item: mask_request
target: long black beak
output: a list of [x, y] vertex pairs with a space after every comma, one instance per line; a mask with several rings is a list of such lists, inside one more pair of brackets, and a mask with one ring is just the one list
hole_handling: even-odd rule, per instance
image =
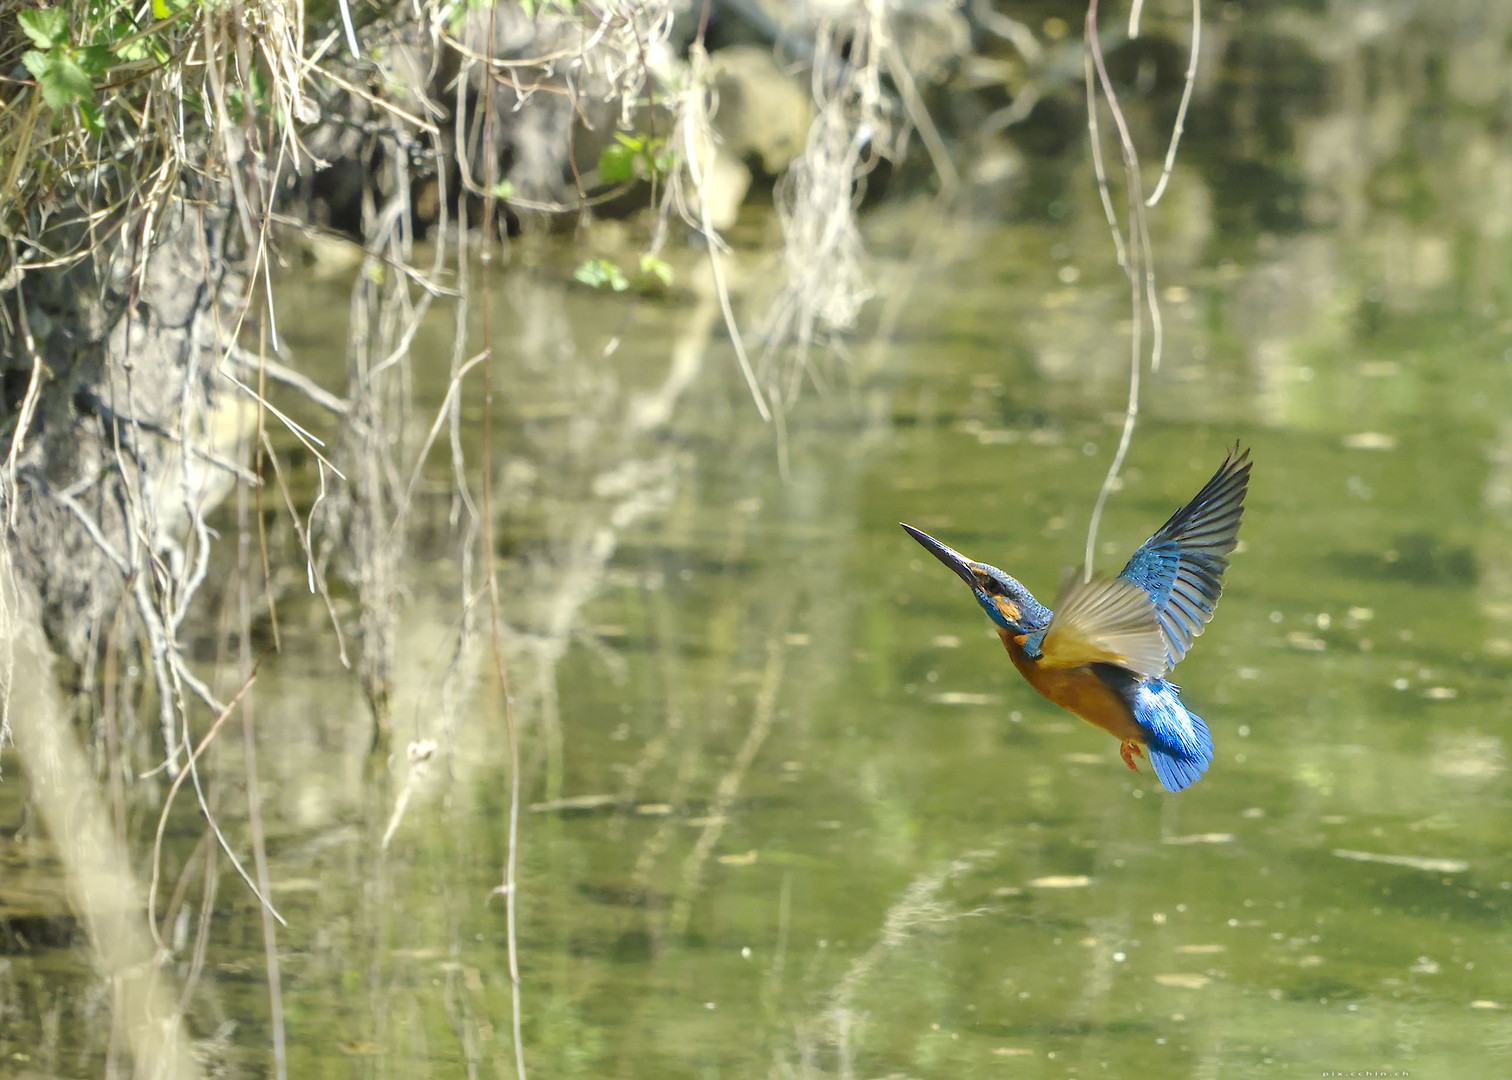
[[937, 559], [959, 576], [969, 585], [975, 589], [978, 584], [970, 566], [971, 560], [924, 532], [905, 523], [900, 523], [901, 527]]

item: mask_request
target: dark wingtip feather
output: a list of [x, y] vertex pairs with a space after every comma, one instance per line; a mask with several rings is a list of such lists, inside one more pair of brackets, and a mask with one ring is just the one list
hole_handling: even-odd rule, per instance
[[1168, 667], [1177, 664], [1204, 629], [1222, 592], [1221, 580], [1236, 542], [1251, 470], [1250, 451], [1236, 442], [1215, 473], [1187, 504], [1175, 512], [1131, 558], [1120, 575], [1146, 588], [1156, 605], [1167, 644]]

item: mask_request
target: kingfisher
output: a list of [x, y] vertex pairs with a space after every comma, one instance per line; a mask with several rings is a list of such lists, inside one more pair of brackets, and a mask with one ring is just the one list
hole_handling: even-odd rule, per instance
[[1120, 739], [1120, 756], [1132, 771], [1144, 748], [1164, 790], [1178, 792], [1199, 780], [1214, 756], [1208, 725], [1182, 704], [1178, 687], [1166, 678], [1211, 620], [1236, 541], [1251, 469], [1248, 450], [1236, 445], [1206, 485], [1139, 547], [1116, 578], [1070, 576], [1059, 594], [1056, 610], [1045, 608], [1021, 583], [997, 567], [971, 560], [918, 528], [901, 525], [917, 542], [964, 580], [996, 628], [1015, 667], [1038, 694]]

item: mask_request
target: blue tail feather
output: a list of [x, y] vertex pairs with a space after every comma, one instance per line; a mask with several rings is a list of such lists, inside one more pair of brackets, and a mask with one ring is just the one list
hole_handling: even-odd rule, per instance
[[1153, 679], [1138, 685], [1133, 698], [1133, 715], [1146, 737], [1148, 754], [1155, 772], [1163, 787], [1170, 792], [1181, 791], [1201, 778], [1213, 758], [1214, 750], [1209, 730], [1201, 718], [1187, 710], [1181, 702], [1177, 687], [1161, 679]]

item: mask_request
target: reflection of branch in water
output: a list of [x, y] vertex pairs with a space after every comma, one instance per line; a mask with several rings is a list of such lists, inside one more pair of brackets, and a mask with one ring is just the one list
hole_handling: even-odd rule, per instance
[[1489, 442], [1487, 476], [1482, 489], [1483, 524], [1476, 547], [1475, 563], [1478, 573], [1474, 593], [1478, 609], [1487, 621], [1488, 636], [1483, 646], [1488, 653], [1497, 656], [1512, 654], [1512, 641], [1508, 638], [1507, 628], [1512, 622], [1512, 546], [1508, 539], [1512, 531], [1512, 422], [1503, 421]]
[[639, 396], [631, 403], [631, 429], [635, 431], [650, 431], [666, 426], [671, 420], [676, 403], [701, 371], [709, 340], [720, 310], [712, 291], [715, 287], [711, 274], [705, 289], [703, 279], [696, 277], [697, 303], [681, 322], [682, 328], [674, 340], [671, 351], [671, 365], [664, 383], [653, 392]]
[[699, 888], [704, 865], [718, 842], [727, 821], [727, 815], [747, 772], [770, 732], [776, 710], [776, 703], [785, 665], [785, 644], [788, 616], [786, 612], [777, 620], [768, 648], [768, 661], [754, 706], [751, 724], [746, 737], [729, 769], [721, 776], [702, 833], [684, 863], [682, 884], [671, 911], [669, 926], [671, 933], [679, 936], [685, 932], [690, 915], [692, 900]]
[[[673, 635], [662, 634], [663, 690], [667, 697], [667, 722], [663, 730], [648, 743], [626, 779], [638, 786], [642, 776], [659, 761], [667, 745], [683, 731], [684, 717], [680, 702], [682, 686], [686, 685], [683, 670], [671, 645]], [[675, 825], [671, 816], [663, 818], [651, 835], [641, 846], [631, 873], [632, 891], [639, 895], [648, 894], [652, 875], [658, 862], [670, 845]], [[681, 805], [698, 770], [700, 744], [691, 738], [685, 741], [676, 771], [664, 797], [671, 806]], [[648, 933], [653, 940], [659, 942], [664, 939], [665, 927], [659, 912], [650, 912], [648, 920]], [[664, 616], [661, 621], [665, 626], [670, 620], [665, 617], [666, 604], [663, 600], [660, 606]]]
[[868, 951], [855, 960], [835, 987], [814, 1031], [800, 1034], [800, 1045], [813, 1039], [821, 1039], [836, 1044], [840, 1058], [840, 1074], [846, 1080], [853, 1078], [857, 1048], [853, 1040], [861, 1030], [865, 1017], [856, 1007], [856, 998], [890, 956], [911, 940], [922, 927], [950, 922], [975, 912], [961, 912], [939, 900], [937, 895], [947, 884], [974, 868], [981, 860], [994, 853], [989, 850], [969, 852], [934, 871], [915, 879], [886, 913], [878, 939]]
[[[683, 732], [685, 717], [682, 701], [683, 675], [679, 667], [674, 635], [670, 631], [669, 605], [663, 592], [657, 591], [653, 596], [655, 627], [648, 635], [649, 651], [661, 658], [665, 722], [663, 728], [644, 744], [635, 762], [626, 770], [620, 796], [615, 800], [619, 806], [632, 806], [638, 799], [641, 785], [647, 775], [663, 761], [671, 745]], [[633, 877], [637, 890], [644, 890], [655, 856], [648, 858], [644, 847], [637, 861]], [[622, 837], [625, 818], [617, 815], [608, 825], [610, 839], [617, 841]], [[681, 771], [669, 796], [674, 802], [681, 799], [684, 778]], [[669, 824], [664, 822], [660, 832], [666, 833]], [[656, 855], [665, 847], [664, 841], [658, 848]]]
[[[562, 478], [578, 475], [587, 480], [588, 497], [573, 509], [570, 537], [552, 542], [558, 556], [529, 563], [528, 593], [512, 598], [506, 639], [512, 650], [526, 653], [532, 659], [533, 677], [522, 683], [518, 706], [521, 716], [536, 713], [544, 740], [547, 774], [543, 798], [560, 798], [564, 748], [556, 672], [571, 645], [586, 638], [580, 613], [602, 590], [609, 566], [627, 529], [671, 503], [679, 468], [677, 455], [655, 437], [672, 421], [678, 403], [700, 370], [718, 315], [716, 297], [705, 292], [673, 346], [671, 366], [662, 385], [633, 399], [629, 407], [587, 389], [592, 383], [579, 369], [589, 362], [574, 354], [560, 369], [571, 394], [587, 397], [574, 422], [595, 432], [594, 438], [570, 442], [569, 456], [585, 455], [587, 462], [552, 460], [541, 470]], [[574, 326], [559, 292], [516, 279], [510, 284], [526, 291], [514, 305], [519, 318], [517, 344], [522, 355], [548, 356], [574, 340]], [[518, 492], [511, 501], [534, 501], [531, 492]], [[530, 607], [537, 615], [528, 621], [522, 615]]]
[[[610, 523], [595, 527], [589, 535], [568, 547], [568, 557], [554, 568], [557, 585], [544, 601], [545, 612], [544, 625], [534, 634], [510, 627], [508, 638], [512, 648], [528, 653], [534, 662], [531, 703], [537, 711], [540, 730], [545, 739], [546, 769], [545, 799], [556, 799], [562, 795], [564, 749], [557, 671], [574, 638], [582, 632], [579, 626], [581, 610], [602, 588], [610, 561], [619, 544], [619, 532], [670, 498], [670, 468], [656, 487], [648, 490], [638, 485], [609, 512]], [[635, 473], [640, 462], [631, 462], [626, 465]], [[638, 477], [642, 484], [652, 478]], [[670, 465], [665, 457], [659, 464]]]
[[1127, 910], [1115, 910], [1108, 914], [1087, 921], [1087, 962], [1079, 965], [1082, 969], [1082, 984], [1066, 1015], [1073, 1022], [1086, 1021], [1104, 1014], [1113, 988], [1113, 977], [1121, 954], [1117, 951], [1129, 940], [1130, 916]]
[[[675, 825], [669, 816], [663, 820], [641, 848], [632, 873], [633, 888], [638, 893], [647, 893], [657, 863], [670, 846]], [[701, 764], [703, 745], [690, 737], [686, 742], [666, 798], [674, 806], [683, 802]], [[724, 601], [711, 613], [703, 639], [713, 642], [728, 641], [727, 629], [741, 621], [741, 597], [731, 589], [724, 594]], [[722, 666], [707, 679], [713, 696], [703, 714], [705, 732], [713, 725], [708, 721], [727, 707], [725, 689], [732, 675], [726, 662], [733, 656], [729, 649], [721, 649], [717, 654]], [[674, 704], [687, 681], [672, 644], [676, 635], [669, 630], [663, 634], [664, 680], [663, 691]], [[722, 561], [724, 566], [733, 567], [745, 557], [750, 522], [747, 514], [737, 513], [730, 516], [730, 526]], [[659, 912], [651, 912], [648, 921], [648, 934], [658, 943], [664, 939], [667, 925]], [[673, 737], [683, 724], [680, 710], [674, 717], [670, 714], [666, 729], [657, 739]], [[663, 627], [671, 621], [666, 616], [669, 606], [664, 599], [660, 608]], [[641, 757], [644, 762], [655, 738]]]
[[186, 769], [177, 774], [164, 797], [155, 835], [152, 860], [153, 870], [147, 903], [149, 923], [156, 936], [155, 901], [161, 867], [162, 846], [169, 814], [179, 789], [187, 778], [193, 781], [207, 825], [247, 886], [266, 911], [282, 925], [287, 926], [286, 922], [273, 907], [265, 892], [260, 891], [237, 857], [212, 814], [200, 782], [197, 767], [198, 761], [256, 680], [256, 668], [228, 705], [223, 709], [199, 743], [186, 757]]
[[425, 783], [428, 763], [435, 753], [436, 743], [429, 739], [417, 739], [409, 744], [407, 751], [409, 767], [405, 780], [396, 797], [391, 815], [380, 842], [380, 848], [386, 851], [401, 822], [412, 794]]
[[9, 549], [0, 543], [0, 650], [8, 656], [7, 682], [1, 689], [14, 730], [15, 744], [30, 777], [33, 795], [66, 871], [71, 902], [86, 923], [100, 973], [111, 979], [118, 992], [116, 1017], [123, 1026], [135, 1057], [136, 1075], [184, 1079], [200, 1075], [174, 1011], [169, 989], [172, 977], [154, 962], [154, 947], [141, 925], [141, 893], [122, 848], [113, 841], [92, 771], [77, 743], [56, 691], [54, 678], [35, 605], [15, 587]]

